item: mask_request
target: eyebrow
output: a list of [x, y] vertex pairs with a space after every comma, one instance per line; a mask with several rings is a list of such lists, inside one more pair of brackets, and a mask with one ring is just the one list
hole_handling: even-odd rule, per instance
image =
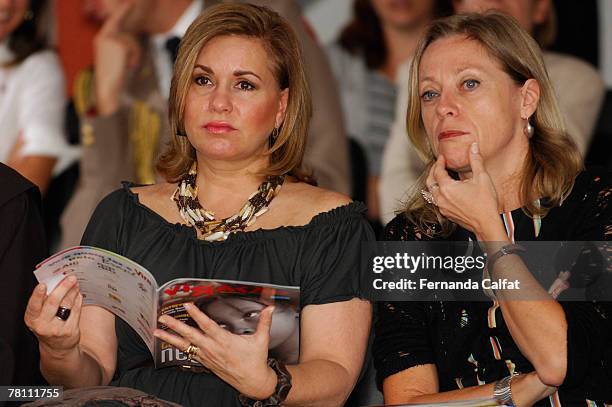
[[[459, 67], [455, 69], [454, 74], [459, 74], [467, 70], [475, 70], [481, 72], [483, 72], [481, 68], [477, 66], [459, 66]], [[419, 78], [419, 82], [421, 82], [430, 81], [435, 82], [434, 78], [429, 76], [425, 76], [427, 77]]]
[[455, 73], [460, 73], [467, 70], [472, 70], [483, 71], [481, 70], [483, 69], [478, 66], [459, 66], [459, 67], [455, 69]]
[[240, 76], [251, 75], [261, 80], [260, 76], [251, 71], [247, 71], [239, 70], [240, 71], [235, 71], [234, 74], [236, 76]]
[[[254, 76], [260, 80], [262, 80], [260, 76], [251, 71], [245, 70], [238, 70], [233, 72], [233, 75], [237, 77], [240, 76], [250, 75]], [[209, 67], [204, 65], [196, 64], [193, 69], [198, 68], [199, 68], [203, 70], [203, 71], [207, 73], [212, 74], [214, 73], [212, 69]]]

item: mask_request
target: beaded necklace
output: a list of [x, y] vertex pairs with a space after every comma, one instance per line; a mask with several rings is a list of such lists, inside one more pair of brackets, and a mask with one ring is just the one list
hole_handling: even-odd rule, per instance
[[269, 204], [278, 193], [285, 179], [285, 175], [275, 176], [269, 176], [249, 198], [239, 212], [227, 218], [216, 220], [214, 212], [204, 209], [198, 200], [196, 183], [197, 175], [197, 166], [195, 161], [189, 171], [179, 182], [176, 191], [171, 195], [171, 200], [175, 202], [182, 218], [186, 223], [198, 229], [202, 233], [200, 239], [211, 241], [223, 241], [232, 233], [243, 230], [253, 224], [257, 218], [267, 212]]

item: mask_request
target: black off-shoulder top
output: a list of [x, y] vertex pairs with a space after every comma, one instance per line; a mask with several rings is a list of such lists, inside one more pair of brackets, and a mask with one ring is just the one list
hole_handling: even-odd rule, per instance
[[[188, 277], [247, 281], [300, 287], [300, 307], [343, 301], [360, 296], [358, 268], [362, 241], [374, 241], [374, 235], [364, 216], [365, 204], [354, 202], [317, 215], [306, 225], [282, 227], [231, 234], [225, 242], [210, 242], [197, 239], [194, 229], [181, 224], [171, 224], [149, 208], [140, 203], [137, 195], [130, 190], [131, 184], [125, 182], [123, 188], [111, 193], [97, 207], [87, 227], [81, 243], [110, 250], [133, 260], [149, 270], [160, 285], [175, 278]], [[137, 334], [121, 318], [116, 318], [116, 332], [118, 340], [117, 366], [113, 385], [131, 387], [186, 406], [239, 406], [236, 390], [212, 374], [193, 373], [175, 368], [154, 369], [147, 347]]]

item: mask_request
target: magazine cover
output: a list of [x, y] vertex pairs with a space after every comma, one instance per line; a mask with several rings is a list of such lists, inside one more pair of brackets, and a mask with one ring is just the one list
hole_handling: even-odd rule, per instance
[[[170, 281], [160, 288], [159, 303], [159, 315], [169, 315], [192, 326], [197, 326], [183, 307], [184, 303], [191, 302], [222, 327], [233, 333], [241, 335], [255, 333], [261, 312], [269, 305], [275, 305], [270, 333], [269, 356], [288, 363], [297, 363], [299, 355], [299, 291], [292, 287], [287, 287], [216, 280], [183, 279]], [[162, 366], [178, 365], [199, 365], [197, 361], [187, 361], [182, 351], [164, 343], [156, 347], [155, 364]], [[163, 324], [160, 329], [167, 329]]]
[[199, 279], [177, 279], [169, 281], [160, 287], [151, 273], [139, 264], [110, 251], [88, 246], [76, 246], [55, 254], [39, 264], [34, 272], [38, 281], [47, 284], [47, 295], [68, 275], [76, 275], [83, 298], [83, 305], [96, 305], [104, 308], [121, 318], [133, 328], [144, 341], [153, 357], [156, 368], [176, 365], [201, 367], [200, 363], [188, 359], [186, 354], [153, 336], [154, 328], [169, 329], [158, 321], [159, 316], [166, 314], [193, 326], [197, 326], [184, 309], [183, 304], [191, 301], [222, 327], [236, 334], [251, 334], [255, 332], [261, 311], [268, 305], [275, 305], [270, 335], [270, 356], [289, 364], [297, 362], [299, 354], [299, 287], [290, 287], [249, 282]]

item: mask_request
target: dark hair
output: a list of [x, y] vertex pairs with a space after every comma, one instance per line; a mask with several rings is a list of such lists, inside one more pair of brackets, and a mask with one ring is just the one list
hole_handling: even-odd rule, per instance
[[8, 41], [8, 46], [15, 56], [15, 59], [10, 64], [12, 65], [20, 63], [32, 54], [47, 47], [46, 35], [43, 25], [45, 16], [43, 15], [47, 5], [47, 0], [30, 0], [30, 5], [27, 14], [27, 18], [24, 18], [22, 22], [10, 35]]
[[[340, 46], [352, 54], [362, 53], [365, 59], [366, 65], [369, 69], [376, 69], [381, 67], [386, 62], [387, 56], [387, 49], [382, 29], [381, 22], [372, 5], [370, 0], [355, 0], [353, 6], [353, 18], [342, 30], [338, 40]], [[434, 4], [433, 17], [437, 18], [447, 16], [452, 14], [452, 6], [449, 0], [433, 0]]]

